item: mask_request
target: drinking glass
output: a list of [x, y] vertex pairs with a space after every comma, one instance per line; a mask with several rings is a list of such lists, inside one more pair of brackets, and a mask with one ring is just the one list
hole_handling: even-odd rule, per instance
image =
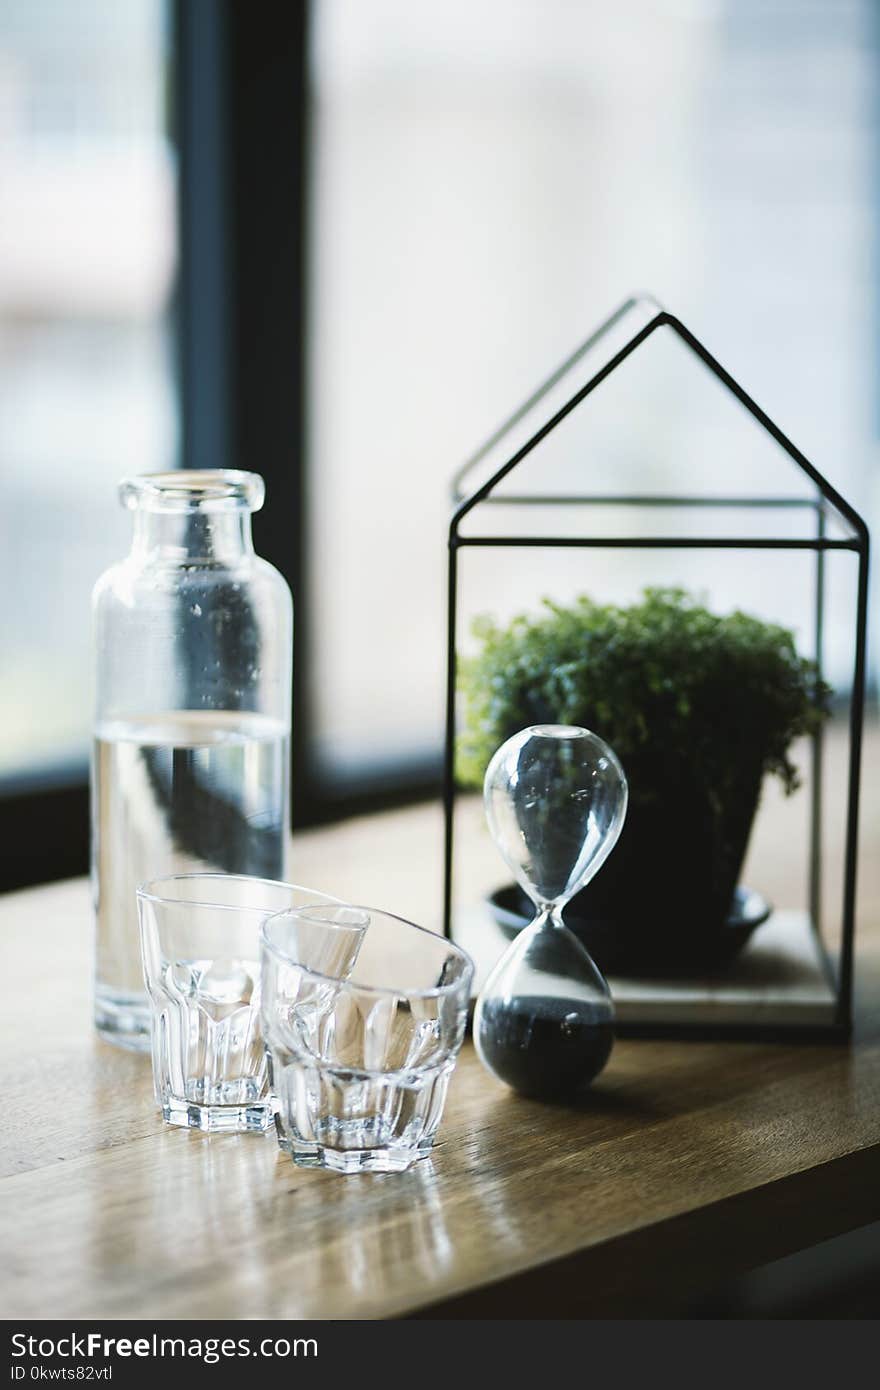
[[[260, 1019], [259, 937], [261, 924], [270, 913], [306, 903], [329, 905], [338, 901], [313, 890], [290, 884], [246, 876], [207, 873], [170, 876], [139, 886], [137, 894], [144, 976], [151, 1005], [151, 1039], [155, 1095], [166, 1123], [215, 1132], [262, 1131], [271, 1125], [273, 1112]], [[323, 969], [344, 975], [355, 957], [364, 929], [364, 913], [349, 913], [340, 904], [332, 922], [314, 922], [298, 942], [303, 958]]]
[[329, 904], [289, 910], [265, 919], [262, 930], [262, 1014], [279, 1141], [299, 1166], [327, 1168], [346, 1173], [402, 1171], [430, 1153], [443, 1111], [448, 1084], [464, 1036], [473, 965], [466, 953], [448, 940], [389, 913], [365, 907], [363, 936], [343, 971], [314, 968], [309, 933], [343, 925], [352, 909]]

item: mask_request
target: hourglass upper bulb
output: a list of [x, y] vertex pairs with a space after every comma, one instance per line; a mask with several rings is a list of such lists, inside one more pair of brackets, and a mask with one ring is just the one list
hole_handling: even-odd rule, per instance
[[485, 809], [490, 830], [500, 852], [523, 889], [537, 906], [563, 905], [595, 875], [615, 845], [624, 821], [627, 803], [626, 776], [613, 750], [598, 736], [585, 728], [565, 725], [539, 725], [526, 728], [509, 738], [492, 757], [484, 778]]

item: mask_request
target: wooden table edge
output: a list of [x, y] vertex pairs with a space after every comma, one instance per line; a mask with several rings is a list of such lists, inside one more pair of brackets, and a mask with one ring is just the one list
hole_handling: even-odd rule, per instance
[[[880, 1219], [880, 1144], [845, 1154], [827, 1162], [593, 1244], [486, 1284], [395, 1315], [407, 1319], [510, 1319], [513, 1307], [517, 1318], [620, 1318], [665, 1316], [687, 1307], [744, 1273]], [[664, 1270], [664, 1292], [658, 1304], [657, 1268]]]

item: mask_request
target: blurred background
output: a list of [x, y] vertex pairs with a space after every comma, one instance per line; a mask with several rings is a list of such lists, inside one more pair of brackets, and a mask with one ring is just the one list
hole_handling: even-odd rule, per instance
[[[0, 613], [0, 817], [5, 852], [0, 888], [85, 869], [90, 701], [89, 595], [96, 576], [128, 549], [130, 522], [115, 500], [121, 475], [182, 466], [239, 466], [264, 473], [269, 503], [254, 525], [258, 548], [288, 575], [297, 607], [294, 823], [305, 824], [391, 800], [433, 794], [439, 782], [443, 730], [446, 536], [452, 474], [504, 417], [629, 293], [646, 289], [681, 317], [871, 524], [880, 515], [878, 367], [878, 12], [873, 0], [544, 0], [262, 0], [0, 0]], [[652, 486], [663, 487], [666, 457], [646, 457]]]

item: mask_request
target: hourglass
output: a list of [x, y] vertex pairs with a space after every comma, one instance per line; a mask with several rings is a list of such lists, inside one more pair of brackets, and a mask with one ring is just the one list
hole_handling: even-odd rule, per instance
[[565, 1099], [585, 1089], [606, 1064], [613, 1043], [614, 1009], [608, 985], [583, 945], [562, 922], [564, 905], [595, 876], [617, 841], [627, 809], [627, 782], [614, 750], [588, 729], [563, 725], [539, 725], [519, 731], [499, 748], [485, 771], [484, 800], [489, 827], [497, 847], [536, 908], [535, 921], [521, 931], [492, 972], [478, 998], [474, 1018], [474, 1041], [483, 1064], [499, 1079], [524, 1095]]

